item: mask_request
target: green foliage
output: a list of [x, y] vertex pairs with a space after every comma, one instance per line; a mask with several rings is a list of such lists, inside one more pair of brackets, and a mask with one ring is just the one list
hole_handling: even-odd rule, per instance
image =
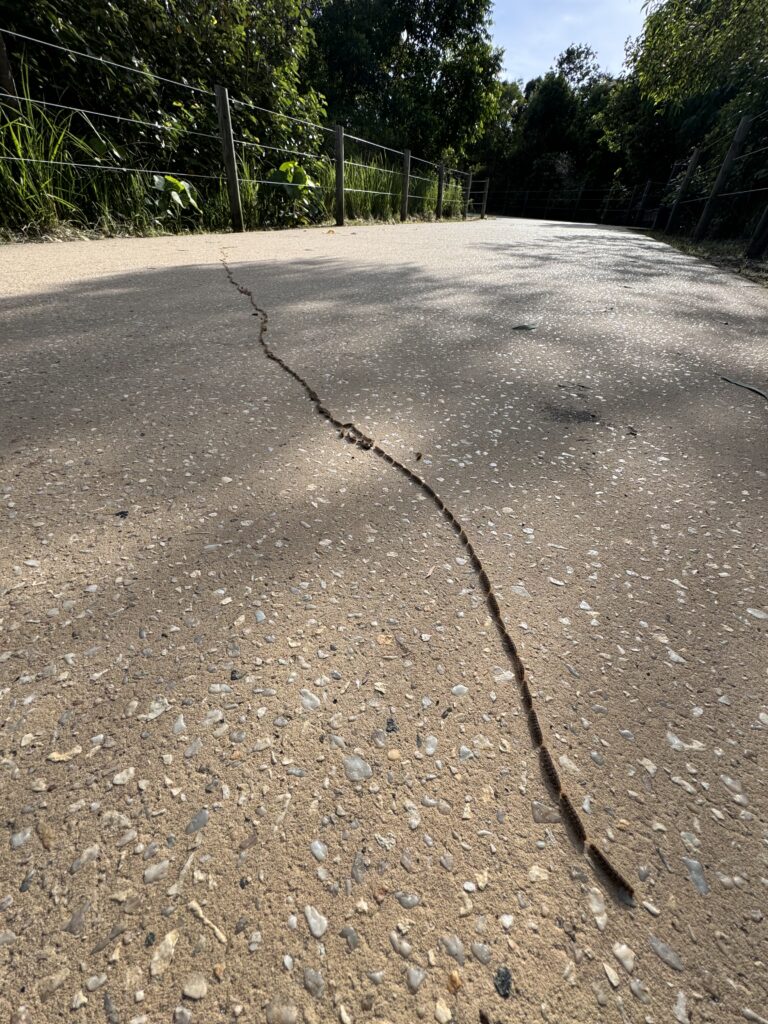
[[600, 68], [596, 51], [592, 47], [582, 44], [572, 44], [558, 56], [555, 62], [555, 70], [557, 74], [563, 77], [571, 88], [578, 91], [589, 89], [601, 79], [607, 77]]
[[[736, 127], [743, 115], [758, 114], [768, 108], [768, 7], [764, 0], [650, 0], [642, 35], [630, 49], [627, 82], [631, 84], [635, 108], [643, 117], [631, 117], [632, 110], [609, 111], [606, 121], [614, 145], [618, 140], [633, 157], [645, 145], [645, 164], [652, 152], [662, 167], [661, 144], [665, 144], [666, 160], [685, 162], [694, 146], [703, 147], [703, 161], [690, 188], [690, 197], [708, 194]], [[723, 191], [736, 194], [717, 203], [710, 231], [730, 235], [755, 223], [764, 204], [764, 193], [746, 194], [767, 184], [768, 172], [760, 152], [768, 143], [768, 121], [757, 118], [750, 127], [745, 156], [735, 164]], [[647, 130], [652, 116], [660, 130], [654, 134]], [[685, 217], [696, 217], [699, 207], [684, 211]]]
[[281, 184], [289, 198], [294, 200], [304, 197], [315, 185], [303, 167], [294, 161], [287, 161], [271, 172], [269, 180]]
[[[573, 44], [556, 58], [552, 71], [526, 84], [522, 93], [499, 104], [497, 119], [487, 127], [473, 155], [477, 163], [514, 188], [576, 193], [585, 185], [593, 195], [610, 188], [609, 206], [628, 202], [634, 188], [643, 190], [648, 179], [654, 181], [653, 200], [664, 199], [660, 184], [673, 177], [666, 199], [675, 193], [694, 145], [704, 147], [705, 156], [690, 189], [690, 196], [707, 195], [741, 115], [760, 112], [768, 108], [768, 5], [765, 0], [649, 0], [643, 34], [628, 46], [626, 71], [616, 79], [601, 72], [594, 50], [583, 44]], [[759, 117], [751, 126], [748, 147], [755, 151], [754, 158], [747, 153], [733, 168], [726, 189], [734, 193], [768, 185], [768, 171], [759, 154], [768, 143], [768, 120]], [[715, 231], [753, 222], [765, 195], [757, 192], [755, 199], [735, 197], [719, 204], [713, 224]], [[692, 206], [683, 215], [693, 217], [700, 208]]]
[[[228, 85], [232, 95], [246, 97], [258, 105], [317, 122], [323, 113], [319, 97], [302, 82], [303, 69], [312, 41], [308, 7], [302, 0], [177, 0], [128, 0], [84, 6], [79, 0], [0, 0], [0, 21], [5, 27], [77, 50], [209, 90], [218, 82]], [[43, 82], [65, 102], [86, 107], [99, 100], [98, 108], [131, 117], [168, 112], [170, 98], [180, 103], [169, 118], [169, 125], [202, 127], [215, 122], [212, 98], [179, 90], [154, 78], [127, 74], [110, 66], [31, 45], [23, 47], [34, 81]], [[20, 45], [8, 39], [12, 57], [19, 58]], [[148, 131], [147, 136], [161, 142], [165, 130]]]
[[486, 168], [494, 179], [507, 173], [510, 160], [517, 147], [520, 135], [519, 128], [520, 115], [525, 101], [520, 82], [503, 81], [500, 85], [499, 97], [494, 116], [486, 122], [482, 135], [471, 149], [471, 158], [474, 165]]
[[190, 183], [167, 174], [163, 176], [155, 174], [152, 177], [152, 189], [146, 197], [147, 206], [151, 208], [155, 219], [158, 224], [170, 221], [180, 225], [185, 214], [200, 214], [200, 208], [195, 197], [196, 191]]
[[305, 168], [295, 161], [285, 161], [277, 168], [270, 170], [266, 180], [275, 184], [260, 185], [258, 195], [262, 205], [262, 219], [265, 226], [300, 226], [325, 219], [327, 211], [322, 195], [322, 188], [309, 174]]
[[680, 125], [672, 122], [647, 98], [643, 96], [636, 75], [628, 75], [615, 83], [601, 108], [596, 111], [593, 118], [593, 126], [596, 133], [596, 143], [604, 153], [612, 155], [615, 167], [627, 181], [641, 182], [666, 176], [673, 156], [678, 146], [685, 147], [685, 136], [680, 135]]
[[[5, 116], [0, 124], [0, 189], [7, 221], [25, 226], [32, 220], [44, 228], [56, 223], [61, 216], [70, 214], [75, 207], [66, 197], [67, 192], [71, 192], [72, 173], [64, 162], [69, 150], [71, 117], [50, 118], [45, 113], [26, 104], [17, 112], [9, 106], [1, 108]], [[62, 180], [62, 167], [52, 161], [61, 161], [67, 174], [67, 186]]]
[[[304, 82], [304, 65], [313, 40], [307, 5], [301, 0], [124, 0], [83, 7], [79, 0], [0, 0], [0, 24], [13, 30], [210, 91], [218, 81], [229, 86], [231, 96], [245, 100], [247, 105], [232, 107], [235, 136], [255, 143], [263, 136], [273, 146], [316, 151], [321, 133], [310, 126], [255, 109], [261, 107], [288, 113], [305, 121], [322, 122], [325, 112], [319, 95]], [[90, 161], [157, 171], [166, 184], [156, 189], [152, 175], [83, 171], [72, 178], [54, 171], [52, 184], [60, 185], [77, 210], [69, 217], [79, 223], [90, 218], [117, 230], [131, 229], [134, 219], [138, 230], [225, 226], [228, 219], [221, 220], [221, 186], [217, 180], [205, 180], [198, 190], [170, 185], [198, 174], [217, 177], [221, 172], [221, 153], [214, 99], [204, 92], [193, 92], [145, 74], [133, 74], [102, 63], [6, 37], [12, 68], [27, 68], [33, 97], [94, 111], [104, 111], [129, 119], [128, 124], [74, 113], [68, 123], [71, 135], [89, 149]], [[275, 163], [271, 151], [248, 150], [252, 177], [265, 180]], [[273, 203], [256, 191], [252, 207], [256, 221], [273, 223]], [[10, 227], [28, 223], [3, 203], [0, 220]], [[50, 202], [44, 215], [29, 217], [29, 226], [50, 224], [53, 214]], [[57, 218], [64, 218], [64, 205], [56, 204]]]
[[[376, 220], [394, 222], [400, 218], [403, 177], [401, 168], [391, 166], [383, 159], [369, 158], [369, 163], [364, 164], [357, 160], [348, 161], [345, 168], [345, 208], [347, 220]], [[419, 165], [412, 169], [414, 176], [410, 178], [409, 199], [409, 217], [432, 220], [436, 213], [438, 184], [436, 171]], [[444, 185], [443, 214], [445, 218], [460, 217], [463, 209], [463, 189], [460, 181], [448, 176]], [[334, 169], [329, 163], [327, 182], [329, 196], [333, 194]]]
[[526, 89], [526, 102], [520, 117], [520, 151], [530, 159], [570, 151], [578, 144], [579, 116], [579, 100], [574, 90], [563, 75], [549, 72], [544, 77], [529, 83]]
[[740, 95], [742, 109], [749, 109], [753, 102], [761, 105], [768, 94], [768, 8], [764, 0], [650, 0], [643, 33], [633, 53], [633, 61], [643, 93], [657, 103], [668, 102], [680, 104], [703, 94], [718, 94], [725, 90], [732, 95]]
[[593, 49], [583, 45], [572, 45], [558, 57], [552, 70], [520, 87], [520, 83], [504, 83], [496, 117], [487, 127], [483, 137], [473, 153], [474, 161], [497, 181], [499, 177], [515, 182], [517, 188], [553, 189], [578, 187], [587, 179], [611, 182], [617, 162], [611, 151], [600, 145], [602, 133], [598, 117], [609, 101], [616, 82], [600, 71]]
[[[693, 146], [704, 144], [707, 152], [692, 187], [706, 193], [740, 116], [768, 108], [768, 5], [765, 0], [648, 0], [644, 32], [628, 46], [626, 71], [616, 79], [604, 73], [591, 46], [573, 43], [556, 58], [550, 71], [527, 83], [499, 81], [501, 55], [490, 40], [491, 0], [91, 0], [0, 0], [0, 25], [148, 73], [143, 75], [6, 37], [11, 66], [24, 96], [84, 109], [77, 113], [55, 112], [30, 100], [0, 109], [0, 227], [44, 233], [65, 222], [112, 231], [226, 229], [229, 218], [212, 86], [226, 83], [234, 100], [232, 114], [246, 226], [277, 227], [321, 222], [333, 216], [334, 182], [326, 117], [365, 137], [435, 159], [470, 160], [479, 176], [529, 190], [611, 190], [610, 203], [630, 201], [632, 189], [650, 179], [662, 183], [684, 165]], [[357, 153], [346, 168], [348, 214], [353, 218], [399, 218], [402, 169]], [[749, 153], [733, 169], [728, 187], [733, 192], [768, 184], [768, 171], [758, 152], [768, 141], [768, 118], [750, 128]], [[411, 181], [410, 212], [426, 218], [435, 215], [436, 174], [422, 169]], [[736, 199], [718, 209], [715, 225], [727, 230], [728, 220], [754, 218], [757, 200]], [[462, 183], [446, 183], [445, 213], [462, 212]], [[116, 123], [84, 111], [106, 111], [128, 120]], [[196, 87], [196, 92], [160, 79], [156, 74]]]

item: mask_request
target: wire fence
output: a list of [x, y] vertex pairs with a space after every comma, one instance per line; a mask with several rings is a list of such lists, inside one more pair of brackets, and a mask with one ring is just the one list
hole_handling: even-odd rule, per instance
[[[334, 165], [338, 181], [343, 180], [346, 214], [352, 218], [399, 219], [404, 220], [411, 214], [423, 217], [466, 217], [466, 172], [411, 154], [408, 149], [401, 150], [352, 134], [342, 133], [336, 144]], [[336, 210], [338, 224], [344, 221], [339, 216], [339, 203], [337, 199]], [[343, 160], [343, 175], [338, 171]], [[414, 164], [418, 165], [418, 172], [413, 169]]]
[[488, 209], [494, 213], [513, 216], [608, 223], [642, 227], [700, 241], [706, 238], [734, 242], [744, 246], [747, 258], [760, 259], [768, 254], [768, 117], [767, 109], [742, 117], [733, 137], [713, 139], [695, 149], [688, 159], [674, 162], [666, 180], [645, 180], [629, 186], [617, 184], [600, 188], [589, 187], [586, 181], [580, 185], [533, 189], [509, 187], [491, 189], [488, 198]]
[[[0, 91], [0, 227], [19, 230], [35, 218], [47, 223], [75, 218], [98, 226], [118, 212], [140, 230], [148, 221], [176, 226], [222, 228], [231, 222], [235, 230], [336, 220], [339, 225], [347, 218], [465, 217], [476, 212], [485, 215], [484, 198], [471, 189], [471, 173], [309, 119], [232, 96], [220, 86], [212, 89], [47, 41], [0, 27], [1, 35], [22, 49], [14, 55], [25, 88]], [[133, 75], [165, 90], [159, 110], [119, 113], [112, 109], [97, 110], [63, 100], [48, 80], [28, 81], [27, 46], [62, 52], [69, 59], [116, 72], [127, 82]]]

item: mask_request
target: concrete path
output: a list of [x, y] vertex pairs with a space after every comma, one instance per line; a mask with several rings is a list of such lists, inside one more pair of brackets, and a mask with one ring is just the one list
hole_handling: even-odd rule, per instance
[[[768, 800], [767, 507], [768, 401], [721, 378], [768, 387], [768, 295], [758, 288], [625, 230], [549, 222], [499, 221], [1, 247], [0, 254], [0, 817], [7, 834], [0, 862], [0, 1019], [21, 1022], [393, 1022], [760, 1022], [768, 1013]], [[350, 422], [430, 486], [457, 521], [454, 529], [429, 493], [375, 453], [345, 441], [258, 342], [260, 316], [228, 280], [220, 258], [270, 319], [265, 341], [307, 383], [337, 422]], [[589, 839], [635, 892], [632, 905], [583, 847], [536, 747], [542, 742]], [[458, 528], [474, 548], [523, 664], [542, 736], [538, 737], [480, 576]]]

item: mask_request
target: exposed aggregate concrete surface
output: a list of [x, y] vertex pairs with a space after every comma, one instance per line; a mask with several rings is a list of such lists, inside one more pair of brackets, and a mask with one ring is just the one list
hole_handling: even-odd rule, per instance
[[[0, 1021], [167, 1024], [243, 1021], [272, 1024], [614, 1022], [764, 1022], [768, 1014], [768, 761], [767, 402], [721, 377], [767, 388], [768, 296], [760, 289], [629, 230], [502, 218], [483, 221], [0, 247]], [[269, 317], [265, 340], [339, 422], [351, 424], [429, 485], [470, 539], [524, 667], [544, 746], [588, 837], [635, 890], [631, 905], [582, 850], [553, 787], [477, 570], [447, 517], [414, 481], [319, 418], [304, 389], [259, 346], [261, 318], [235, 281]]]

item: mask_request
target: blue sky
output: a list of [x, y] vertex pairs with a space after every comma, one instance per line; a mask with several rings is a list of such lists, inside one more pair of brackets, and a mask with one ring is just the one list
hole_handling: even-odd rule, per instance
[[492, 31], [495, 43], [505, 50], [505, 78], [526, 80], [548, 71], [557, 55], [571, 43], [587, 43], [596, 50], [602, 67], [615, 74], [622, 68], [625, 38], [639, 34], [643, 21], [642, 0], [495, 0]]

